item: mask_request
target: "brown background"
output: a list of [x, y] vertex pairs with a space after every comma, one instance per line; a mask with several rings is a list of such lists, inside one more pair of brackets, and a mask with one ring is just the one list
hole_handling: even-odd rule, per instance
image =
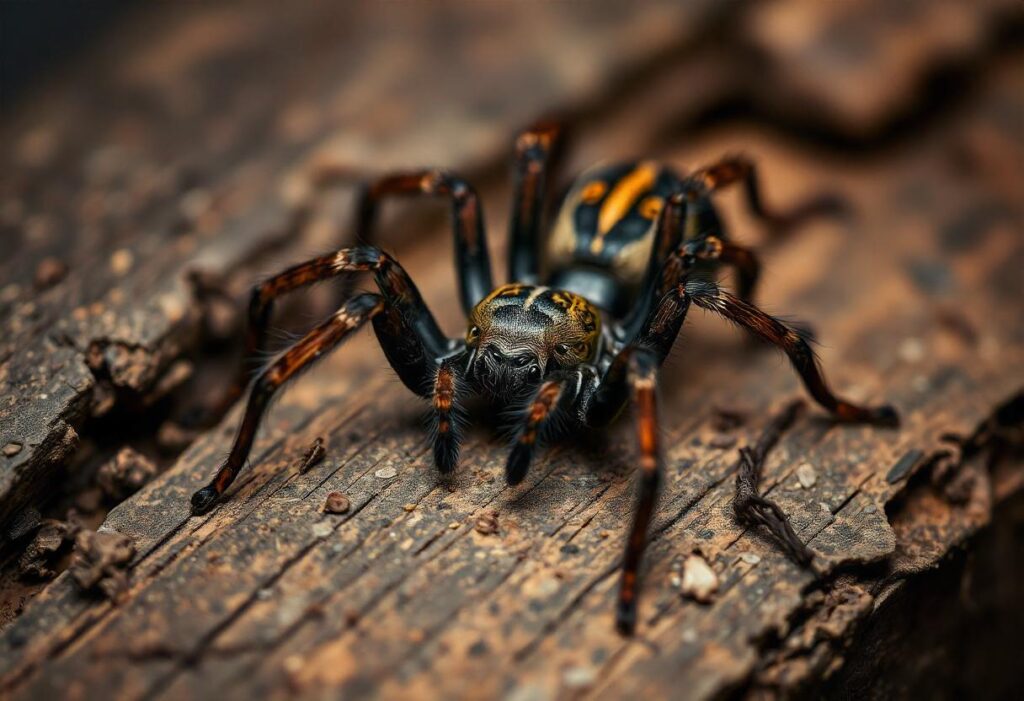
[[[1020, 690], [1014, 631], [1020, 628], [1021, 477], [1019, 457], [961, 456], [947, 434], [971, 435], [1024, 388], [1022, 188], [1024, 184], [1024, 16], [1017, 1], [853, 0], [756, 3], [695, 0], [644, 4], [451, 2], [165, 4], [121, 12], [85, 49], [33, 78], [0, 117], [0, 324], [0, 518], [6, 536], [0, 639], [0, 690], [10, 698], [307, 695], [544, 698], [779, 694], [1004, 696]], [[298, 382], [276, 406], [230, 499], [207, 517], [188, 518], [188, 495], [218, 466], [239, 418], [234, 409], [215, 430], [191, 436], [174, 422], [184, 408], [209, 396], [234, 361], [237, 305], [254, 279], [346, 241], [350, 191], [310, 192], [307, 173], [328, 161], [368, 172], [435, 164], [470, 175], [485, 201], [496, 271], [502, 269], [509, 147], [516, 128], [553, 111], [574, 127], [573, 169], [616, 156], [652, 155], [685, 169], [737, 151], [756, 157], [768, 200], [781, 206], [823, 189], [841, 192], [856, 209], [851, 220], [814, 222], [786, 241], [764, 246], [763, 306], [813, 323], [824, 367], [836, 386], [857, 399], [895, 402], [905, 419], [899, 432], [830, 425], [816, 409], [800, 420], [770, 456], [765, 484], [823, 563], [823, 581], [788, 562], [764, 534], [738, 526], [731, 511], [736, 447], [754, 441], [771, 412], [801, 391], [784, 361], [695, 312], [662, 376], [667, 476], [645, 570], [639, 633], [629, 641], [614, 634], [611, 615], [621, 543], [632, 502], [633, 446], [624, 420], [598, 446], [569, 443], [548, 450], [523, 488], [508, 490], [500, 477], [506, 446], [486, 429], [471, 432], [455, 492], [436, 483], [418, 407], [388, 372], [371, 336], [359, 337]], [[23, 577], [18, 564], [40, 518], [69, 518], [128, 535], [136, 544], [130, 586], [114, 603], [80, 592], [66, 572], [50, 583]], [[442, 204], [389, 206], [384, 239], [413, 275], [447, 332], [460, 333]], [[97, 496], [96, 473], [126, 446], [151, 459], [161, 474], [126, 501]], [[681, 561], [696, 551], [715, 568], [721, 587], [709, 606], [683, 599], [674, 581]], [[282, 310], [277, 324], [294, 334], [330, 310], [326, 287]], [[765, 245], [763, 232], [731, 192], [718, 200], [736, 239]], [[328, 492], [344, 491], [354, 506], [346, 517], [319, 512]], [[722, 436], [714, 408], [742, 409], [750, 420]], [[301, 456], [318, 436], [329, 445], [324, 461], [302, 473]], [[499, 533], [480, 535], [473, 525], [486, 510], [498, 513]], [[807, 463], [815, 484], [801, 488], [794, 471]], [[313, 220], [295, 227], [299, 206], [313, 206]]]

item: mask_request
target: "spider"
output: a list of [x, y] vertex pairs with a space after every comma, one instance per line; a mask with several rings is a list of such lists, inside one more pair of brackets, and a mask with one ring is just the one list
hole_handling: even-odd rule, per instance
[[[493, 285], [480, 200], [470, 183], [455, 174], [435, 169], [383, 176], [363, 189], [357, 216], [358, 240], [371, 241], [378, 203], [389, 196], [421, 194], [444, 197], [451, 201], [459, 297], [469, 323], [464, 338], [445, 337], [409, 275], [394, 258], [371, 244], [348, 247], [289, 268], [254, 287], [248, 312], [247, 356], [263, 354], [273, 300], [312, 283], [364, 271], [373, 273], [379, 292], [352, 295], [337, 312], [290, 347], [255, 378], [230, 453], [212, 481], [191, 497], [193, 514], [205, 513], [221, 498], [247, 460], [260, 420], [272, 396], [288, 381], [369, 322], [390, 365], [408, 389], [431, 402], [434, 462], [442, 475], [451, 474], [458, 464], [463, 409], [470, 395], [481, 397], [494, 408], [515, 411], [514, 439], [505, 474], [509, 486], [523, 481], [539, 445], [559, 426], [604, 428], [629, 404], [634, 414], [640, 473], [636, 511], [626, 543], [616, 609], [616, 627], [627, 636], [635, 630], [639, 567], [662, 473], [657, 412], [658, 373], [692, 304], [721, 316], [784, 351], [812, 397], [839, 421], [897, 425], [897, 414], [891, 406], [862, 407], [837, 397], [828, 387], [805, 335], [751, 304], [759, 266], [754, 252], [728, 239], [709, 196], [733, 182], [744, 184], [747, 203], [755, 215], [779, 231], [830, 207], [824, 199], [813, 200], [781, 216], [763, 206], [753, 163], [736, 156], [684, 176], [653, 160], [598, 166], [580, 175], [566, 192], [545, 244], [546, 273], [541, 274], [541, 229], [547, 181], [562, 139], [559, 125], [543, 122], [523, 131], [515, 141], [514, 186], [507, 285]], [[712, 276], [722, 264], [736, 269], [738, 296], [723, 290]]]

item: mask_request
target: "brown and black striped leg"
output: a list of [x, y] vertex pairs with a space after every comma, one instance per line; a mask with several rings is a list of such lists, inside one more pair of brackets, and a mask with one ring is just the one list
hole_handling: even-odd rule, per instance
[[841, 421], [867, 423], [888, 426], [897, 426], [899, 422], [897, 411], [891, 406], [862, 407], [841, 399], [832, 393], [818, 365], [812, 348], [799, 332], [754, 306], [722, 290], [715, 283], [704, 281], [689, 281], [682, 284], [681, 294], [691, 299], [694, 304], [722, 316], [784, 351], [787, 355], [811, 396], [823, 407]]
[[616, 626], [623, 635], [632, 634], [636, 626], [639, 567], [647, 542], [647, 536], [658, 494], [662, 472], [662, 461], [659, 443], [659, 433], [657, 411], [657, 378], [658, 358], [651, 352], [637, 348], [629, 357], [628, 379], [638, 441], [640, 476], [636, 510], [626, 545], [616, 613]]
[[740, 156], [726, 158], [713, 165], [701, 169], [690, 177], [703, 184], [708, 193], [721, 189], [735, 183], [742, 183], [746, 201], [751, 213], [766, 223], [773, 234], [784, 234], [811, 218], [818, 216], [839, 215], [845, 213], [848, 208], [847, 204], [836, 195], [824, 194], [813, 197], [785, 212], [777, 212], [766, 206], [762, 196], [756, 166], [750, 159]]
[[207, 512], [224, 493], [242, 468], [250, 452], [261, 418], [274, 394], [291, 378], [309, 367], [326, 353], [335, 348], [355, 331], [385, 308], [385, 299], [375, 294], [364, 294], [351, 299], [329, 319], [307, 334], [257, 377], [253, 385], [242, 421], [227, 459], [210, 484], [195, 493], [191, 500], [193, 515]]
[[462, 367], [466, 359], [464, 353], [442, 360], [436, 372], [432, 393], [433, 448], [435, 465], [442, 475], [451, 474], [457, 465], [461, 443], [462, 416], [459, 401], [463, 379]]
[[515, 164], [513, 201], [511, 213], [508, 270], [508, 281], [533, 284], [539, 281], [539, 240], [552, 158], [558, 154], [560, 143], [561, 127], [553, 122], [541, 122], [526, 130], [517, 137], [515, 144]]
[[[267, 350], [267, 337], [274, 301], [283, 295], [318, 282], [363, 271], [374, 271], [377, 284], [389, 305], [388, 313], [374, 320], [374, 327], [386, 355], [400, 377], [409, 388], [422, 395], [430, 391], [421, 384], [426, 361], [433, 367], [433, 359], [448, 353], [448, 340], [440, 330], [410, 277], [398, 263], [378, 249], [370, 246], [343, 249], [291, 267], [255, 286], [250, 297], [243, 359], [235, 378], [211, 415], [220, 416], [244, 393], [250, 374], [249, 363], [264, 356]], [[426, 348], [427, 358], [420, 358], [415, 352]]]
[[550, 432], [560, 406], [567, 402], [575, 402], [594, 380], [596, 371], [591, 366], [583, 366], [570, 371], [563, 372], [543, 382], [531, 401], [525, 414], [523, 424], [517, 431], [512, 450], [506, 463], [506, 481], [511, 487], [521, 483], [527, 474], [535, 452], [545, 435]]
[[430, 169], [386, 175], [364, 188], [357, 206], [355, 230], [357, 241], [373, 243], [374, 230], [380, 203], [385, 197], [396, 196], [421, 195], [449, 197], [451, 201], [455, 250], [455, 261], [461, 304], [466, 314], [493, 289], [492, 276], [481, 202], [473, 187], [461, 177], [443, 170]]
[[760, 263], [755, 253], [750, 249], [723, 239], [716, 235], [707, 235], [685, 243], [667, 260], [663, 270], [660, 293], [665, 294], [686, 273], [692, 270], [697, 261], [713, 261], [725, 264], [734, 268], [736, 272], [738, 295], [745, 302], [752, 303], [754, 294], [760, 271]]

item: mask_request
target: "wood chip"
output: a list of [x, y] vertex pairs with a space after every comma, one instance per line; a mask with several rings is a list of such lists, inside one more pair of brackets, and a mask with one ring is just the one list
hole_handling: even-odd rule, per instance
[[800, 486], [804, 489], [809, 489], [815, 485], [817, 481], [817, 474], [815, 468], [809, 463], [802, 463], [796, 470], [796, 476]]
[[300, 474], [304, 473], [322, 461], [326, 454], [325, 440], [321, 437], [317, 437], [304, 454], [299, 470]]
[[397, 470], [393, 467], [386, 467], [378, 470], [374, 473], [377, 478], [384, 479], [389, 479], [394, 478], [397, 474]]
[[477, 532], [483, 535], [490, 535], [498, 532], [499, 528], [497, 512], [490, 510], [481, 514], [476, 520], [474, 527]]
[[18, 454], [22, 449], [22, 444], [18, 442], [11, 442], [6, 444], [2, 450], [3, 454], [7, 457], [12, 457]]
[[688, 556], [684, 563], [681, 588], [683, 595], [702, 603], [709, 603], [712, 599], [719, 586], [719, 579], [715, 572], [701, 556], [695, 554]]
[[335, 490], [327, 495], [322, 511], [325, 513], [336, 514], [343, 514], [348, 512], [351, 507], [350, 499], [344, 494]]

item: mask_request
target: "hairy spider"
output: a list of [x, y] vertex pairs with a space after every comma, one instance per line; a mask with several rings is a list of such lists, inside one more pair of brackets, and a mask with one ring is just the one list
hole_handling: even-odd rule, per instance
[[[299, 340], [255, 378], [231, 453], [210, 484], [192, 495], [192, 513], [206, 513], [224, 493], [247, 460], [260, 419], [274, 392], [369, 321], [391, 366], [409, 390], [431, 401], [435, 466], [442, 473], [452, 473], [458, 462], [461, 426], [457, 416], [469, 394], [482, 395], [495, 406], [522, 410], [506, 469], [508, 485], [522, 482], [539, 443], [557, 425], [600, 428], [609, 424], [628, 403], [633, 407], [641, 473], [636, 512], [626, 544], [616, 616], [618, 629], [627, 634], [635, 628], [638, 569], [662, 471], [657, 420], [657, 374], [693, 304], [722, 316], [784, 351], [812, 397], [840, 421], [896, 425], [898, 416], [891, 406], [863, 408], [831, 393], [804, 336], [750, 302], [759, 271], [755, 253], [727, 239], [709, 195], [730, 183], [743, 183], [751, 211], [778, 231], [832, 206], [820, 197], [784, 215], [771, 214], [761, 202], [754, 166], [743, 158], [730, 158], [681, 178], [666, 166], [648, 161], [602, 166], [583, 173], [567, 191], [546, 243], [546, 275], [541, 276], [540, 236], [547, 178], [560, 140], [557, 126], [542, 122], [516, 139], [514, 203], [510, 226], [509, 284], [493, 286], [480, 200], [468, 182], [450, 172], [428, 170], [385, 176], [364, 189], [357, 216], [357, 236], [370, 241], [378, 202], [391, 195], [423, 194], [447, 197], [451, 201], [459, 293], [469, 323], [464, 339], [446, 338], [405, 270], [393, 258], [370, 244], [347, 248], [289, 268], [253, 288], [245, 346], [249, 357], [264, 353], [271, 306], [277, 297], [312, 283], [361, 271], [373, 272], [379, 293], [352, 295], [333, 316]], [[713, 274], [722, 263], [736, 268], [740, 295], [734, 297], [713, 282]]]

